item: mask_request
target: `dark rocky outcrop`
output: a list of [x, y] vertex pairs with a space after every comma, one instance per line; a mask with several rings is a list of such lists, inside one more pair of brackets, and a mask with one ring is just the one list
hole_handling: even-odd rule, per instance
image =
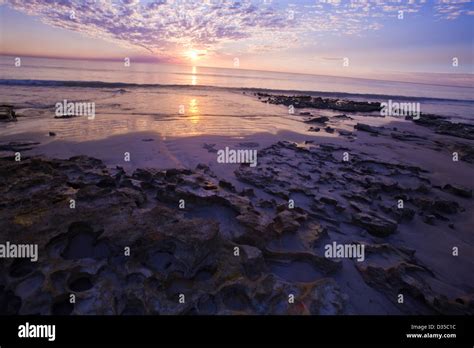
[[[17, 243], [25, 242], [38, 244], [39, 256], [37, 263], [26, 260], [5, 260], [0, 266], [0, 313], [7, 314], [239, 314], [247, 313], [258, 314], [338, 314], [343, 312], [347, 297], [341, 293], [335, 281], [324, 277], [302, 282], [290, 282], [273, 274], [270, 265], [276, 260], [293, 263], [308, 262], [324, 275], [336, 269], [332, 262], [314, 253], [309, 246], [305, 252], [277, 254], [266, 252], [265, 244], [281, 233], [296, 233], [305, 223], [307, 216], [303, 211], [292, 212], [278, 208], [272, 221], [265, 221], [247, 197], [239, 195], [232, 185], [223, 185], [206, 166], [198, 166], [195, 171], [185, 170], [162, 171], [139, 169], [129, 178], [120, 168], [109, 169], [98, 160], [83, 155], [66, 160], [52, 160], [41, 157], [32, 157], [16, 162], [10, 158], [0, 158], [0, 179], [2, 238]], [[201, 218], [178, 208], [177, 203], [183, 197], [199, 216], [199, 207], [208, 206], [229, 210], [235, 218], [235, 234], [217, 218]], [[295, 304], [288, 303], [289, 293], [295, 296]], [[71, 293], [76, 295], [76, 303], [68, 302]], [[179, 303], [179, 295], [185, 295], [185, 303]], [[75, 209], [70, 206], [70, 199], [75, 199]], [[235, 255], [235, 247], [241, 250]]]
[[[324, 257], [324, 245], [334, 240], [350, 243], [362, 237], [367, 244], [367, 263], [355, 264], [362, 276], [359, 281], [381, 292], [392, 302], [400, 290], [408, 293], [409, 303], [402, 311], [420, 314], [473, 312], [470, 297], [445, 298], [429, 285], [433, 275], [415, 256], [413, 251], [391, 245], [402, 234], [397, 232], [407, 223], [452, 227], [450, 219], [463, 211], [462, 202], [471, 198], [470, 190], [451, 183], [435, 187], [427, 178], [422, 168], [389, 160], [380, 160], [351, 148], [349, 162], [343, 160], [342, 153], [350, 150], [343, 146], [309, 141], [300, 143], [281, 141], [259, 151], [258, 168], [242, 165], [235, 170], [235, 180], [231, 182], [217, 177], [208, 166], [202, 164], [193, 169], [138, 169], [129, 175], [121, 167], [109, 168], [99, 160], [85, 156], [78, 156], [65, 160], [31, 157], [16, 163], [12, 157], [0, 158], [0, 215], [2, 238], [14, 242], [39, 244], [39, 262], [7, 259], [0, 263], [0, 314], [345, 314], [350, 299], [340, 285], [340, 275], [347, 272], [348, 263]], [[76, 304], [71, 304], [68, 300], [70, 293], [76, 294]], [[295, 295], [295, 303], [288, 303], [289, 294]], [[404, 208], [396, 207], [399, 199], [403, 200]], [[179, 295], [185, 295], [185, 303], [179, 303]], [[179, 208], [180, 199], [185, 200], [185, 207]], [[75, 208], [71, 209], [71, 199], [75, 199]], [[294, 207], [288, 201], [296, 197]]]
[[408, 118], [413, 120], [416, 124], [427, 127], [433, 129], [436, 133], [441, 134], [472, 140], [474, 140], [474, 125], [470, 124], [462, 123], [456, 123], [452, 122], [446, 117], [437, 115], [427, 114], [422, 114], [418, 119]]
[[255, 95], [263, 102], [271, 104], [289, 106], [291, 105], [297, 108], [331, 109], [346, 112], [366, 112], [381, 111], [381, 104], [377, 102], [360, 102], [342, 99], [332, 98], [325, 98], [303, 95], [288, 96], [282, 95], [275, 95], [264, 93], [256, 93]]
[[14, 107], [11, 105], [4, 104], [0, 105], [0, 121], [15, 121], [17, 120], [16, 116], [16, 112], [14, 111]]

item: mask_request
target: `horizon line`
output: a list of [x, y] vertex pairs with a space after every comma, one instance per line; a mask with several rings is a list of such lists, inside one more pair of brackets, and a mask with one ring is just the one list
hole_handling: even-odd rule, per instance
[[[123, 61], [123, 58], [128, 58], [142, 64], [160, 64], [181, 66], [201, 68], [214, 69], [232, 70], [236, 71], [240, 70], [257, 72], [311, 76], [329, 77], [361, 80], [394, 82], [445, 87], [451, 87], [474, 88], [474, 82], [471, 86], [465, 85], [451, 85], [409, 81], [385, 79], [383, 78], [373, 78], [357, 76], [350, 76], [325, 74], [307, 73], [286, 71], [264, 70], [215, 66], [202, 66], [195, 64], [191, 64], [161, 60], [155, 57], [150, 57], [150, 59], [142, 57], [122, 57], [118, 58], [83, 57], [75, 58], [71, 57], [51, 56], [43, 55], [45, 56], [6, 53], [0, 52], [0, 57], [25, 57], [37, 59], [52, 59], [76, 61], [107, 62], [115, 62], [117, 63]], [[377, 73], [378, 75], [389, 74], [404, 74], [427, 75], [436, 75], [473, 77], [474, 73], [464, 72], [460, 73], [452, 72], [417, 72], [409, 71], [405, 72], [395, 71], [386, 71]]]

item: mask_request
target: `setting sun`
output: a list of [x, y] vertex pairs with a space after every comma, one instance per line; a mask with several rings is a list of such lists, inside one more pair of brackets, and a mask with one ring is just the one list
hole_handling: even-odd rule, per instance
[[199, 55], [197, 51], [193, 50], [191, 50], [187, 52], [186, 55], [188, 58], [194, 61], [198, 59]]

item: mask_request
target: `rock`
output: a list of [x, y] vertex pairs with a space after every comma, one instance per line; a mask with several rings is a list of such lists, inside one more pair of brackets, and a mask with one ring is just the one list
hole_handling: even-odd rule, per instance
[[[176, 309], [175, 291], [201, 290], [189, 293], [190, 304], [199, 302], [201, 292], [215, 291], [226, 280], [214, 277], [217, 267], [224, 264], [230, 273], [242, 275], [242, 264], [233, 257], [231, 242], [220, 238], [219, 224], [212, 220], [184, 218], [178, 209], [171, 210], [158, 201], [145, 208], [146, 195], [139, 189], [140, 185], [121, 187], [99, 160], [79, 156], [66, 160], [49, 160], [37, 157], [28, 158], [16, 163], [10, 159], [0, 158], [0, 189], [3, 203], [9, 203], [9, 209], [0, 208], [0, 218], [9, 225], [1, 231], [6, 238], [13, 240], [27, 240], [38, 245], [40, 256], [37, 263], [24, 265], [9, 259], [0, 265], [0, 274], [11, 274], [17, 277], [6, 281], [0, 293], [0, 312], [31, 314], [106, 314], [135, 313], [150, 314], [157, 310], [156, 303], [160, 303], [159, 312], [177, 314], [186, 308]], [[164, 173], [142, 170], [134, 172], [135, 180], [142, 178], [152, 185], [160, 185], [159, 180], [175, 180], [177, 176], [186, 176], [187, 171], [180, 171], [166, 177]], [[79, 301], [71, 305], [63, 295], [74, 290]], [[69, 198], [75, 198], [78, 209], [69, 209]], [[124, 247], [130, 247], [130, 257], [124, 257]], [[2, 306], [3, 293], [11, 305]], [[121, 182], [132, 181], [123, 172]], [[248, 252], [250, 262], [258, 257]], [[28, 201], [19, 204], [26, 193]], [[136, 281], [125, 282], [133, 277]], [[15, 166], [15, 175], [10, 168]], [[216, 308], [219, 313], [224, 308]]]
[[79, 117], [79, 115], [73, 114], [64, 114], [62, 115], [57, 115], [53, 117], [56, 119], [68, 119], [72, 118]]
[[5, 151], [20, 152], [30, 150], [35, 146], [40, 144], [39, 142], [29, 141], [20, 141], [22, 142], [15, 141], [17, 142], [1, 143], [0, 144], [0, 151]]
[[128, 198], [133, 199], [133, 200], [138, 207], [142, 206], [146, 201], [147, 199], [145, 194], [139, 190], [130, 188], [128, 187], [117, 188], [117, 192], [119, 192], [123, 194]]
[[49, 132], [49, 136], [56, 136], [56, 133], [53, 132]]
[[338, 203], [338, 201], [337, 200], [330, 197], [324, 196], [322, 196], [319, 200], [324, 203], [332, 205], [337, 205]]
[[318, 242], [323, 238], [328, 236], [327, 229], [318, 223], [310, 223], [301, 231], [300, 235], [300, 239], [304, 247], [309, 250], [313, 250]]
[[242, 196], [251, 197], [255, 197], [255, 192], [254, 190], [250, 188], [245, 188], [247, 189], [243, 189], [240, 194]]
[[442, 200], [434, 200], [433, 204], [432, 205], [432, 210], [442, 213], [450, 214], [454, 214], [458, 211], [459, 207], [458, 203], [454, 201]]
[[[269, 294], [269, 299], [265, 302], [265, 306], [261, 314], [288, 315], [335, 315], [345, 313], [345, 309], [348, 298], [348, 296], [341, 291], [336, 281], [330, 278], [324, 278], [308, 283], [287, 283], [276, 278], [270, 276], [261, 281], [255, 295], [264, 293], [264, 288], [269, 288], [274, 290]], [[295, 303], [289, 303], [288, 298], [288, 294], [293, 294], [295, 298]]]
[[242, 142], [238, 143], [239, 148], [240, 147], [251, 148], [259, 147], [260, 145], [259, 143], [255, 142]]
[[410, 221], [414, 218], [415, 214], [415, 211], [409, 207], [399, 208], [396, 206], [389, 206], [382, 204], [380, 204], [381, 209], [386, 213], [390, 215], [398, 221], [399, 223], [403, 221]]
[[416, 124], [427, 127], [433, 129], [436, 133], [441, 134], [472, 140], [474, 140], [474, 125], [470, 124], [462, 123], [455, 123], [451, 122], [445, 117], [437, 115], [427, 114], [421, 114], [419, 119], [415, 119], [411, 118]]
[[215, 149], [216, 144], [210, 144], [204, 143], [203, 146], [204, 149], [208, 150], [208, 152], [215, 153], [219, 152], [217, 151], [219, 150]]
[[328, 121], [329, 121], [329, 118], [324, 116], [319, 116], [321, 117], [315, 117], [304, 122], [307, 123], [318, 123], [323, 124]]
[[343, 130], [338, 130], [339, 134], [345, 136], [352, 136], [353, 134], [352, 132]]
[[336, 115], [331, 118], [333, 118], [343, 120], [352, 120], [353, 118], [348, 116], [344, 114], [340, 114], [342, 115]]
[[[302, 95], [296, 96], [273, 95], [265, 93], [257, 93], [258, 98], [263, 102], [272, 104], [289, 106], [292, 105], [296, 108], [305, 108], [328, 109], [351, 112], [364, 112], [381, 111], [381, 104], [377, 102], [372, 103], [370, 102], [360, 102], [342, 99], [332, 98], [326, 98], [307, 96]], [[308, 115], [310, 113], [304, 113], [304, 115]]]
[[353, 127], [356, 129], [360, 131], [362, 131], [377, 135], [378, 135], [381, 133], [374, 127], [366, 124], [358, 123]]
[[321, 256], [309, 251], [301, 251], [279, 250], [275, 250], [267, 246], [263, 251], [266, 260], [271, 261], [278, 261], [284, 264], [288, 264], [294, 262], [298, 262], [305, 263], [311, 266], [318, 271], [325, 275], [333, 274], [342, 268], [342, 263], [338, 260], [334, 260]]
[[[151, 183], [155, 177], [159, 175], [159, 171], [152, 169], [143, 169], [137, 168], [133, 173], [132, 178], [138, 180], [140, 180], [143, 184], [143, 182], [147, 183]], [[122, 172], [121, 174], [122, 176], [126, 173]]]
[[313, 299], [310, 304], [304, 307], [308, 308], [311, 315], [339, 315], [344, 313], [345, 306], [348, 299], [348, 296], [342, 292], [334, 280], [326, 278], [327, 279], [322, 279], [315, 282], [313, 290], [309, 292]]
[[0, 121], [16, 121], [16, 114], [14, 110], [12, 109], [15, 108], [11, 105], [3, 104], [1, 105], [0, 106]]
[[[442, 215], [459, 213], [463, 207], [447, 199], [434, 196], [440, 189], [428, 180], [421, 168], [393, 160], [378, 160], [362, 151], [320, 141], [280, 142], [259, 150], [259, 171], [240, 165], [235, 171], [236, 182], [218, 177], [208, 165], [200, 164], [194, 169], [137, 169], [131, 176], [122, 168], [107, 167], [102, 161], [85, 156], [78, 156], [65, 160], [30, 157], [16, 163], [12, 157], [0, 158], [0, 216], [3, 237], [8, 240], [23, 240], [38, 244], [40, 257], [37, 263], [23, 263], [5, 259], [0, 265], [0, 274], [4, 276], [0, 285], [0, 313], [17, 314], [279, 314], [343, 314], [349, 300], [351, 313], [355, 302], [340, 290], [338, 283], [347, 281], [345, 268], [356, 264], [363, 277], [351, 277], [352, 285], [344, 289], [362, 289], [369, 285], [388, 298], [377, 297], [381, 305], [368, 308], [369, 313], [399, 313], [386, 301], [395, 301], [400, 290], [408, 293], [406, 311], [418, 314], [472, 312], [470, 300], [460, 295], [468, 289], [460, 283], [459, 296], [447, 298], [426, 286], [432, 281], [432, 273], [418, 262], [413, 251], [387, 244], [366, 246], [366, 262], [336, 261], [323, 257], [323, 245], [333, 239], [350, 244], [362, 227], [374, 236], [386, 236], [398, 230], [397, 221], [406, 232], [405, 222], [416, 211], [417, 216], [432, 215], [436, 220], [447, 219]], [[449, 281], [438, 271], [436, 282], [442, 290]], [[336, 154], [351, 150], [351, 163], [344, 162]], [[392, 240], [398, 245], [406, 242], [404, 232]], [[186, 294], [186, 304], [176, 306], [179, 293]], [[77, 302], [70, 305], [66, 294], [76, 292]], [[394, 208], [398, 199], [404, 199], [405, 209]], [[287, 298], [290, 293], [295, 295], [295, 303], [290, 305]], [[179, 199], [185, 199], [186, 209], [179, 209]], [[236, 245], [241, 247], [239, 258], [233, 254]], [[73, 198], [77, 209], [70, 209], [68, 201]], [[288, 207], [288, 199], [295, 199], [295, 208]], [[374, 239], [364, 234], [365, 241]], [[127, 246], [131, 254], [125, 256]]]
[[396, 231], [397, 227], [397, 223], [392, 220], [378, 216], [365, 213], [357, 213], [352, 215], [352, 221], [357, 225], [364, 228], [371, 234], [378, 237], [386, 237], [392, 234]]
[[453, 152], [457, 152], [459, 157], [459, 160], [465, 162], [469, 163], [474, 164], [474, 147], [470, 144], [468, 144], [459, 142], [454, 144], [446, 143], [441, 144], [442, 149], [447, 147], [451, 153]]
[[231, 183], [224, 180], [220, 180], [218, 184], [219, 186], [228, 190], [232, 192], [236, 192], [236, 190], [234, 186]]
[[244, 254], [244, 268], [247, 275], [250, 279], [255, 279], [259, 277], [265, 270], [265, 262], [261, 250], [255, 247], [247, 245], [241, 245], [240, 247]]
[[318, 127], [311, 127], [307, 130], [310, 131], [315, 132], [319, 132], [320, 130], [320, 128]]
[[300, 226], [300, 222], [305, 221], [307, 215], [299, 213], [295, 208], [290, 210], [284, 210], [277, 214], [273, 222], [269, 227], [269, 229], [278, 233], [279, 234], [291, 232], [296, 232]]
[[440, 199], [436, 197], [435, 198], [421, 197], [417, 197], [414, 201], [419, 207], [423, 208], [426, 212], [434, 214], [444, 213], [445, 214], [454, 214], [458, 212], [460, 208], [458, 203], [454, 201], [444, 200]]
[[406, 132], [393, 132], [389, 135], [393, 138], [402, 141], [418, 141], [423, 140], [423, 137], [421, 137], [415, 134]]
[[472, 196], [472, 189], [469, 189], [465, 187], [458, 185], [456, 185], [448, 184], [444, 186], [443, 189], [444, 190], [458, 196], [466, 198], [471, 198]]
[[384, 292], [390, 301], [397, 305], [398, 294], [403, 293], [405, 305], [397, 307], [404, 313], [409, 314], [417, 313], [434, 314], [455, 314], [460, 315], [472, 312], [472, 309], [463, 300], [462, 303], [448, 300], [444, 295], [438, 295], [433, 291], [428, 282], [424, 279], [429, 278], [433, 279], [434, 277], [432, 273], [424, 267], [415, 263], [405, 261], [401, 261], [390, 267], [373, 266], [361, 263], [356, 264], [357, 268], [366, 282], [370, 285]]
[[427, 215], [423, 217], [423, 221], [428, 224], [431, 225], [435, 225], [436, 217], [435, 215], [431, 214], [429, 215]]
[[334, 133], [334, 128], [333, 128], [329, 126], [328, 125], [325, 129], [326, 132], [329, 133]]

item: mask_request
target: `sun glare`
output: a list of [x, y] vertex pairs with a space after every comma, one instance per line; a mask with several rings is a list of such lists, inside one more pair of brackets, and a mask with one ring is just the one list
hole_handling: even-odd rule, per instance
[[194, 61], [198, 59], [199, 55], [197, 51], [193, 50], [189, 50], [191, 51], [188, 51], [186, 55], [187, 55], [188, 58]]

